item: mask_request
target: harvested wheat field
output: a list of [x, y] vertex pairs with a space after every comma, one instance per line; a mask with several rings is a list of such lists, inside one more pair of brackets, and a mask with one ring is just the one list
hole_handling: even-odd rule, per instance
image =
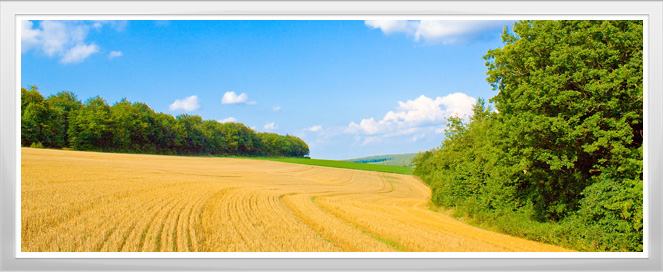
[[21, 148], [21, 248], [23, 252], [65, 251], [86, 252], [190, 251], [209, 252], [302, 252], [339, 251], [362, 252], [403, 251], [427, 252], [566, 251], [565, 249], [490, 232], [461, 223], [445, 215], [427, 209], [430, 195], [429, 188], [412, 176], [255, 160], [239, 159], [116, 154]]

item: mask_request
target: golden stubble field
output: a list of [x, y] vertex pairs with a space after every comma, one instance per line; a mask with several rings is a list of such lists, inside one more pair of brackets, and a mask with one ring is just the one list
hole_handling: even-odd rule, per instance
[[429, 252], [567, 251], [565, 249], [487, 231], [461, 223], [447, 216], [427, 209], [431, 190], [413, 176], [245, 159], [211, 158], [116, 154], [21, 148], [21, 251], [26, 252], [116, 252], [161, 251], [184, 252], [192, 251], [205, 252], [331, 252], [335, 251], [364, 252], [404, 251]]

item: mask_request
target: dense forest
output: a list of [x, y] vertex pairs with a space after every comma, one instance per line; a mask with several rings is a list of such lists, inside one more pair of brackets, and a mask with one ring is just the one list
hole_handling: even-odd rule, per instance
[[476, 224], [514, 235], [584, 251], [643, 251], [643, 21], [605, 21], [593, 20], [588, 21], [519, 21], [509, 31], [505, 27], [502, 37], [504, 47], [491, 50], [485, 56], [488, 81], [498, 93], [490, 100], [494, 105], [495, 111], [480, 98], [468, 122], [458, 116], [449, 118], [445, 138], [440, 147], [419, 154], [415, 159], [415, 173], [432, 188], [432, 202], [453, 211], [455, 216], [466, 217]]
[[304, 141], [297, 137], [289, 135], [282, 136], [274, 133], [256, 132], [240, 123], [220, 123], [214, 120], [204, 120], [198, 115], [181, 114], [176, 117], [163, 113], [157, 113], [144, 103], [132, 103], [124, 99], [111, 106], [99, 96], [91, 98], [82, 103], [73, 92], [62, 91], [45, 99], [39, 92], [37, 86], [29, 86], [29, 89], [21, 88], [21, 145], [54, 148], [70, 148], [78, 150], [132, 153], [194, 155], [251, 156], [288, 157], [302, 157], [309, 153], [309, 147]]

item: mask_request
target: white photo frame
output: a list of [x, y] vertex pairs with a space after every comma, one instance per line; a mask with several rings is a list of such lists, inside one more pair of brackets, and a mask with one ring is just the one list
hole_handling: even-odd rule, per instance
[[[631, 3], [626, 1], [538, 2], [469, 1], [465, 2], [443, 1], [400, 2], [396, 1], [367, 1], [357, 2], [335, 1], [304, 2], [296, 1], [206, 1], [190, 3], [177, 1], [112, 2], [63, 2], [1, 1], [2, 18], [0, 24], [2, 35], [1, 53], [0, 117], [2, 204], [2, 270], [184, 270], [291, 270], [295, 269], [354, 270], [372, 269], [383, 270], [542, 270], [584, 270], [629, 271], [661, 269], [661, 184], [661, 164], [663, 112], [658, 104], [663, 101], [662, 67], [662, 1], [656, 1]], [[509, 19], [639, 19], [645, 20], [645, 87], [645, 163], [645, 251], [641, 253], [580, 253], [556, 255], [552, 253], [506, 256], [502, 254], [448, 254], [444, 256], [421, 253], [413, 254], [372, 255], [348, 254], [329, 257], [321, 254], [300, 253], [276, 254], [232, 254], [221, 256], [179, 253], [165, 254], [136, 253], [101, 255], [80, 253], [76, 256], [55, 253], [25, 255], [18, 251], [20, 219], [17, 209], [19, 201], [20, 153], [18, 148], [20, 136], [19, 104], [20, 74], [20, 20], [49, 18], [60, 19], [98, 18], [111, 19], [174, 19], [193, 20], [226, 19], [362, 19], [376, 17], [394, 19], [416, 19], [448, 17], [458, 18]]]

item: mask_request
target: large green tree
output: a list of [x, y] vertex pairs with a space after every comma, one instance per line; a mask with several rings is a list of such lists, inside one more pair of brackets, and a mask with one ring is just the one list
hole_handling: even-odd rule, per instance
[[152, 153], [156, 152], [156, 140], [154, 136], [157, 128], [155, 119], [157, 114], [144, 103], [133, 103], [124, 98], [112, 106], [111, 111], [113, 131], [113, 146], [116, 151], [127, 152], [131, 152]]
[[79, 101], [74, 93], [67, 91], [61, 91], [54, 95], [49, 96], [46, 100], [51, 108], [55, 111], [55, 120], [56, 128], [53, 132], [57, 147], [66, 147], [70, 146], [70, 143], [67, 131], [69, 124], [71, 114], [82, 107], [81, 101]]
[[57, 121], [57, 113], [51, 108], [49, 104], [39, 92], [37, 86], [30, 86], [31, 89], [21, 88], [21, 145], [25, 146], [29, 146], [35, 143], [40, 143], [44, 146], [49, 147], [61, 147], [56, 136], [59, 129]]
[[508, 232], [546, 241], [557, 241], [585, 250], [642, 250], [643, 186], [643, 38], [642, 21], [518, 21], [510, 33], [506, 27], [502, 35], [504, 47], [490, 50], [484, 58], [488, 68], [487, 79], [497, 93], [491, 100], [497, 110], [491, 114], [480, 99], [468, 123], [457, 117], [450, 118], [445, 140], [439, 148], [420, 154], [416, 159], [415, 173], [431, 186], [435, 204], [456, 208], [471, 215], [488, 218]]
[[107, 151], [112, 150], [116, 146], [113, 142], [113, 119], [110, 105], [102, 98], [97, 96], [87, 100], [83, 107], [77, 111], [70, 118], [70, 125], [68, 132], [72, 148], [80, 150], [90, 150]]
[[162, 154], [178, 154], [178, 151], [181, 150], [183, 138], [182, 139], [183, 126], [171, 115], [160, 112], [156, 114], [155, 119], [154, 135], [153, 136], [156, 152]]
[[504, 47], [489, 51], [485, 57], [488, 61], [488, 80], [499, 93], [491, 99], [499, 111], [501, 120], [509, 129], [502, 132], [510, 156], [521, 158], [523, 189], [530, 191], [531, 200], [539, 216], [556, 220], [577, 209], [586, 187], [610, 176], [618, 175], [621, 179], [641, 179], [641, 165], [617, 171], [628, 158], [642, 159], [643, 119], [642, 67], [643, 61], [642, 21], [586, 21], [522, 21], [514, 25], [513, 33], [503, 32]]

